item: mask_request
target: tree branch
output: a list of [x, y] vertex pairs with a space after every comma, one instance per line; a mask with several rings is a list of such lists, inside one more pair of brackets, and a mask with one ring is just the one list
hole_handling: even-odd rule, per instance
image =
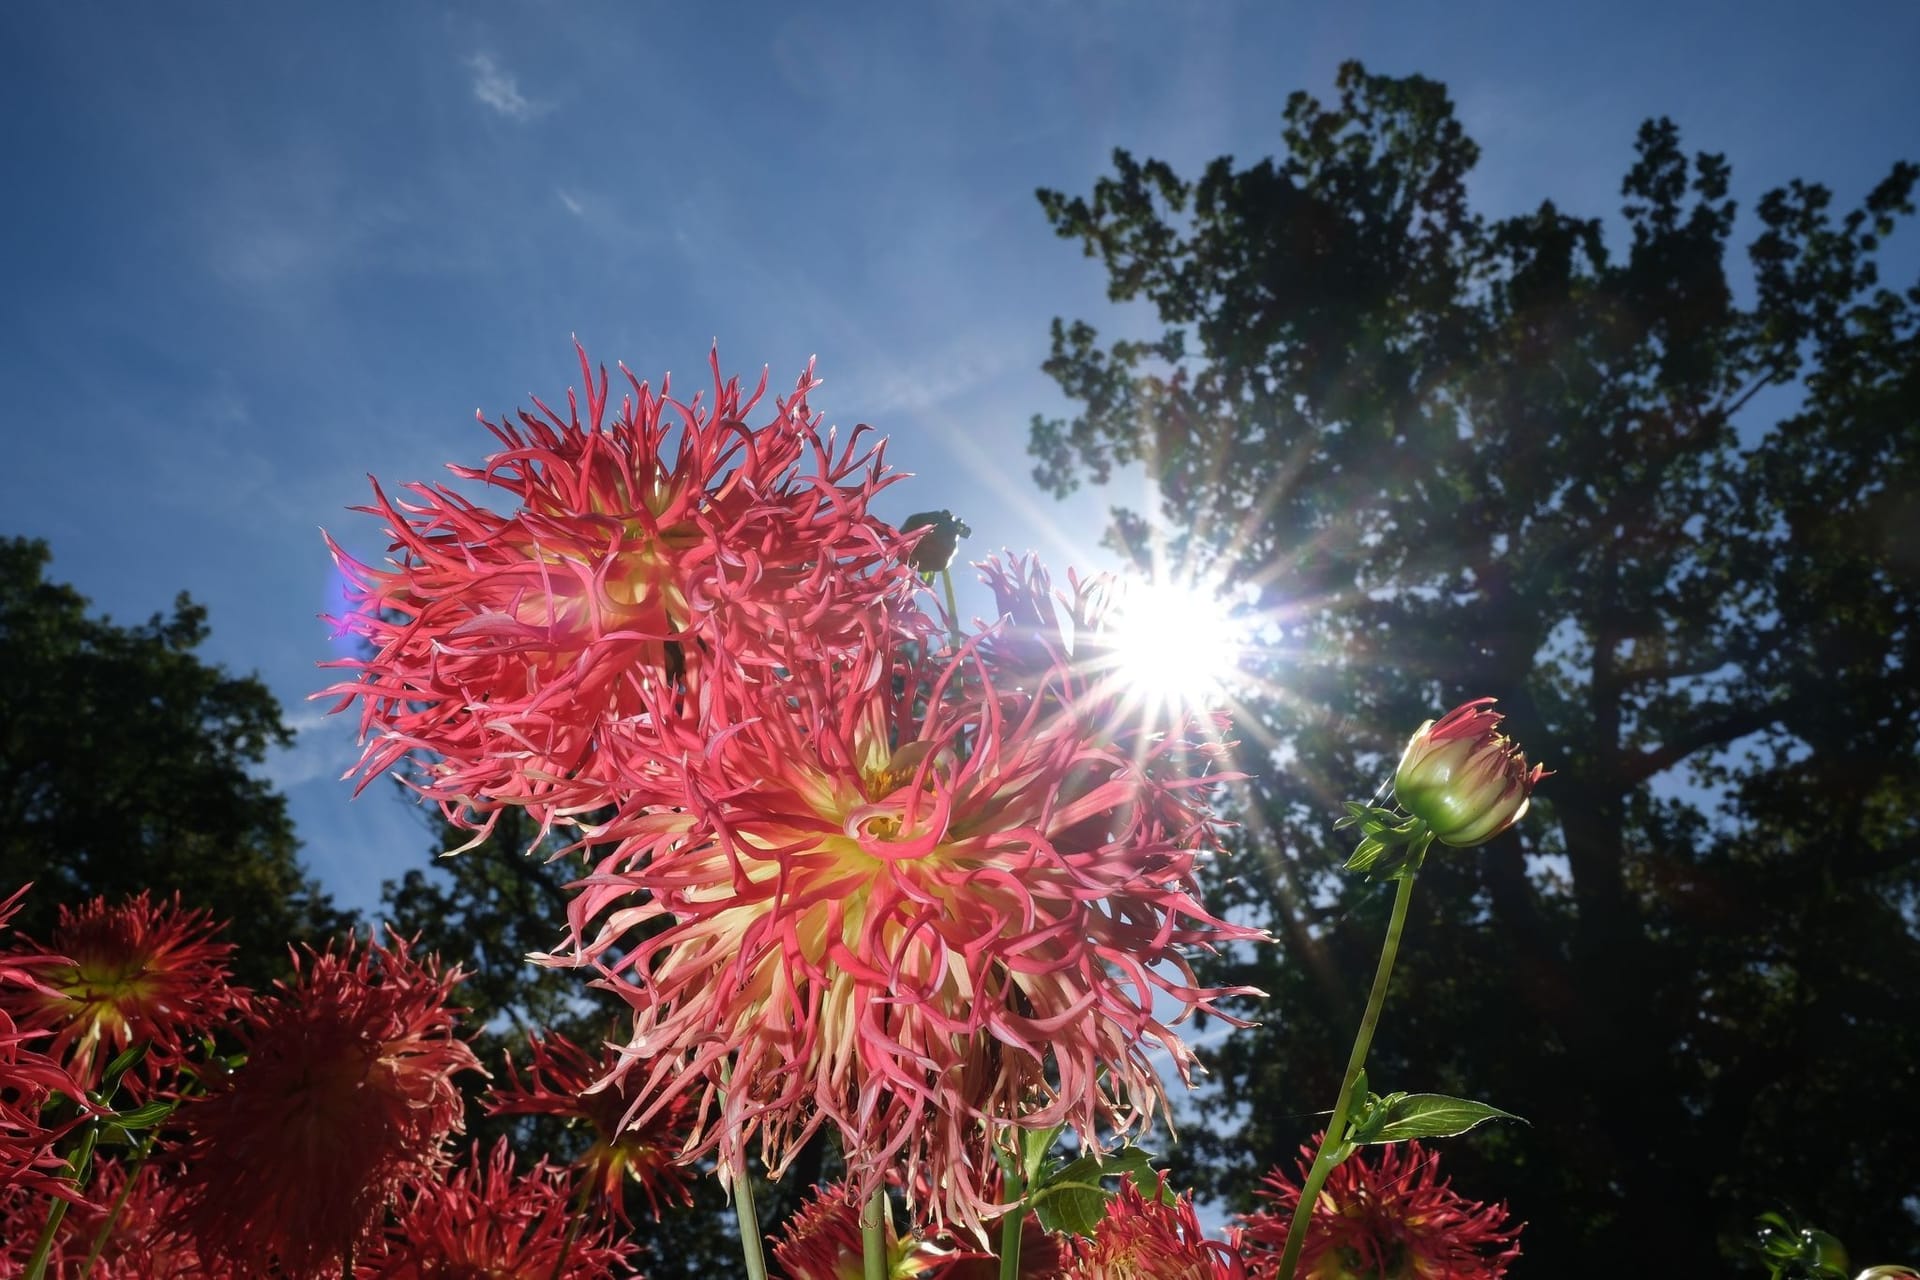
[[1694, 721], [1686, 729], [1658, 747], [1635, 753], [1624, 753], [1618, 775], [1624, 788], [1633, 787], [1672, 767], [1700, 750], [1726, 744], [1775, 724], [1786, 717], [1789, 703], [1782, 701], [1761, 706], [1737, 710], [1714, 719]]

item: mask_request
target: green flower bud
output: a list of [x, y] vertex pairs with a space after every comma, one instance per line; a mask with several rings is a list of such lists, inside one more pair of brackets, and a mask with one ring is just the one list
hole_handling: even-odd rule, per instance
[[1409, 742], [1395, 774], [1394, 787], [1399, 804], [1426, 824], [1442, 844], [1465, 848], [1483, 843], [1511, 826], [1526, 812], [1534, 786], [1550, 773], [1542, 766], [1529, 767], [1520, 748], [1494, 730], [1503, 716], [1489, 709], [1495, 699], [1483, 697], [1461, 705], [1437, 721], [1427, 721]]

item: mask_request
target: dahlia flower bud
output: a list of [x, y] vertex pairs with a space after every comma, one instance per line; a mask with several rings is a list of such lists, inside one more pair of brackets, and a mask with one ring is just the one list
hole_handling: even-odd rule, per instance
[[1529, 767], [1521, 749], [1494, 729], [1503, 717], [1489, 708], [1496, 699], [1485, 697], [1462, 704], [1437, 721], [1427, 721], [1410, 739], [1393, 779], [1399, 805], [1424, 822], [1442, 844], [1465, 848], [1484, 843], [1510, 827], [1526, 812], [1534, 786], [1550, 773], [1542, 766]]
[[924, 528], [928, 530], [914, 544], [908, 558], [911, 565], [918, 572], [932, 574], [948, 569], [957, 553], [959, 540], [972, 536], [972, 531], [965, 521], [957, 518], [947, 509], [937, 511], [921, 512], [910, 516], [902, 527], [902, 533], [910, 533]]

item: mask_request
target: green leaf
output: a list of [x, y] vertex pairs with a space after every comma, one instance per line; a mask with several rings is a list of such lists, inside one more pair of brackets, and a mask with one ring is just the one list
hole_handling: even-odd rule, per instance
[[1101, 1175], [1089, 1156], [1064, 1165], [1057, 1180], [1050, 1181], [1030, 1195], [1031, 1208], [1047, 1230], [1090, 1237], [1103, 1216], [1110, 1193], [1100, 1180]]
[[1376, 838], [1370, 836], [1363, 840], [1346, 862], [1344, 869], [1355, 872], [1369, 872], [1386, 851], [1387, 846]]
[[1377, 1121], [1370, 1115], [1367, 1136], [1354, 1135], [1355, 1142], [1378, 1143], [1454, 1136], [1467, 1132], [1482, 1122], [1493, 1119], [1524, 1121], [1519, 1117], [1483, 1103], [1435, 1094], [1404, 1094], [1382, 1099]]
[[171, 1101], [154, 1101], [124, 1112], [116, 1113], [109, 1122], [113, 1126], [127, 1130], [136, 1130], [148, 1128], [163, 1121], [173, 1113], [177, 1104]]
[[144, 1057], [147, 1051], [147, 1042], [143, 1040], [131, 1045], [113, 1058], [103, 1074], [103, 1079], [111, 1081], [116, 1080]]
[[1114, 1193], [1105, 1186], [1106, 1178], [1131, 1177], [1143, 1195], [1151, 1199], [1162, 1197], [1157, 1173], [1152, 1166], [1153, 1154], [1141, 1148], [1128, 1146], [1102, 1156], [1086, 1154], [1056, 1167], [1029, 1193], [1028, 1202], [1047, 1230], [1091, 1236]]
[[1064, 1126], [1056, 1125], [1044, 1130], [1028, 1130], [1022, 1136], [1023, 1173], [1025, 1182], [1030, 1186], [1037, 1181], [1046, 1156], [1057, 1140]]

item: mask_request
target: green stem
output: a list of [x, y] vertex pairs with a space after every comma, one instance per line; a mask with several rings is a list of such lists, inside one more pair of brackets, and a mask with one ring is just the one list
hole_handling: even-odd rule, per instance
[[[52, 1247], [69, 1203], [65, 1198], [55, 1198], [50, 1207], [47, 1220], [23, 1275], [23, 1280], [43, 1280]], [[80, 1144], [69, 1158], [68, 1166], [69, 1178], [78, 1187], [85, 1185], [91, 1158], [99, 1133], [99, 1121], [94, 1121], [87, 1125]]]
[[751, 1172], [743, 1169], [733, 1181], [734, 1201], [746, 1273], [750, 1280], [768, 1280], [760, 1229], [751, 1183]]
[[948, 616], [950, 635], [956, 650], [960, 643], [960, 623], [953, 580], [950, 569], [942, 568], [940, 574], [942, 579]]
[[1014, 1207], [1002, 1220], [999, 1280], [1018, 1280], [1020, 1273], [1020, 1260], [1026, 1205], [1022, 1202]]
[[109, 1212], [96, 1234], [80, 1273], [83, 1278], [91, 1275], [94, 1266], [103, 1252], [109, 1239], [158, 1136], [158, 1125], [144, 1137], [134, 1156], [127, 1164], [124, 1183]]
[[1314, 1159], [1289, 1228], [1276, 1280], [1293, 1280], [1314, 1207], [1323, 1186], [1338, 1161], [1337, 1154], [1344, 1141], [1353, 1094], [1366, 1059], [1381, 1014], [1408, 911], [1415, 875], [1410, 869], [1399, 878], [1387, 932], [1376, 973], [1333, 1112]]
[[886, 1191], [883, 1185], [875, 1191], [863, 1209], [861, 1219], [863, 1246], [864, 1280], [888, 1280], [889, 1264], [886, 1243], [886, 1225], [890, 1210]]

